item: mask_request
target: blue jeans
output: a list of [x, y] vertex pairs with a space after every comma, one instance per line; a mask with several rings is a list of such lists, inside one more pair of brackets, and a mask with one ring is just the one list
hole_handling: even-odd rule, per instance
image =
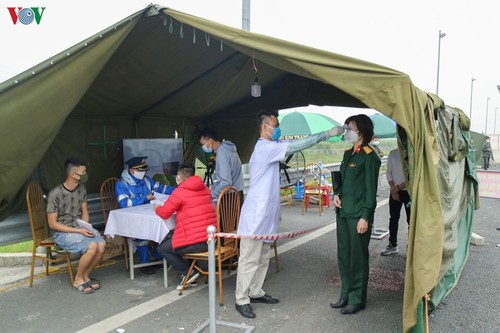
[[53, 239], [57, 246], [70, 253], [75, 253], [84, 254], [87, 250], [90, 244], [94, 242], [101, 243], [105, 241], [103, 239], [98, 232], [94, 233], [94, 237], [88, 237], [78, 233], [58, 232], [53, 232]]

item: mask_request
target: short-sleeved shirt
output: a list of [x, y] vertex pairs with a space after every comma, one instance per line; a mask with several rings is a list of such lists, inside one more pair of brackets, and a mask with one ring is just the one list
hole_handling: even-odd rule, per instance
[[260, 138], [257, 142], [255, 146], [249, 162], [250, 174], [250, 184], [248, 193], [242, 207], [238, 229], [238, 233], [243, 235], [254, 234], [262, 235], [275, 233], [278, 227], [280, 212], [280, 189], [279, 162], [284, 160], [286, 152], [288, 146], [288, 142], [278, 142], [270, 141]]
[[86, 202], [86, 187], [80, 184], [75, 190], [71, 191], [65, 188], [63, 184], [60, 184], [50, 191], [47, 204], [47, 213], [57, 213], [57, 222], [58, 222], [67, 226], [77, 228], [79, 226], [76, 220], [81, 218], [81, 205]]

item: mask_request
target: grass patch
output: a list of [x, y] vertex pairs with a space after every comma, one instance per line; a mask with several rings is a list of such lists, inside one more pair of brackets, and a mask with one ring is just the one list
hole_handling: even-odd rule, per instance
[[15, 253], [28, 252], [32, 252], [33, 246], [33, 242], [31, 239], [30, 241], [20, 242], [22, 243], [17, 243], [0, 247], [0, 253]]

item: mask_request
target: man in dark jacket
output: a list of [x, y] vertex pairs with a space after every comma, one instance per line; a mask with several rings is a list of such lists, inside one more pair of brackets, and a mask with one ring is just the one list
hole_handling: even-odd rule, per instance
[[485, 141], [484, 145], [482, 149], [483, 157], [483, 168], [484, 170], [488, 170], [490, 163], [490, 159], [492, 154], [492, 150], [491, 146], [490, 139], [488, 136]]
[[185, 279], [187, 279], [188, 285], [195, 286], [195, 282], [199, 275], [198, 271], [193, 271], [189, 277], [186, 276], [189, 269], [189, 262], [182, 257], [187, 253], [204, 252], [208, 250], [207, 238], [207, 234], [206, 230], [209, 225], [216, 226], [216, 215], [214, 206], [212, 203], [210, 191], [200, 177], [194, 175], [196, 170], [192, 164], [180, 164], [176, 178], [178, 186], [168, 199], [163, 206], [155, 205], [155, 211], [161, 218], [166, 219], [176, 212], [176, 225], [174, 233], [172, 237], [168, 237], [158, 245], [157, 250], [159, 254], [167, 260], [175, 269], [181, 273], [181, 281], [176, 290], [181, 290]]

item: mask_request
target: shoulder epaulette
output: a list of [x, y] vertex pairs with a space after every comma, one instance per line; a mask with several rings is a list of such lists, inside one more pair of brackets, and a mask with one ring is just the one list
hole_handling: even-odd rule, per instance
[[366, 154], [369, 154], [373, 152], [373, 149], [367, 146], [363, 146], [363, 149]]

